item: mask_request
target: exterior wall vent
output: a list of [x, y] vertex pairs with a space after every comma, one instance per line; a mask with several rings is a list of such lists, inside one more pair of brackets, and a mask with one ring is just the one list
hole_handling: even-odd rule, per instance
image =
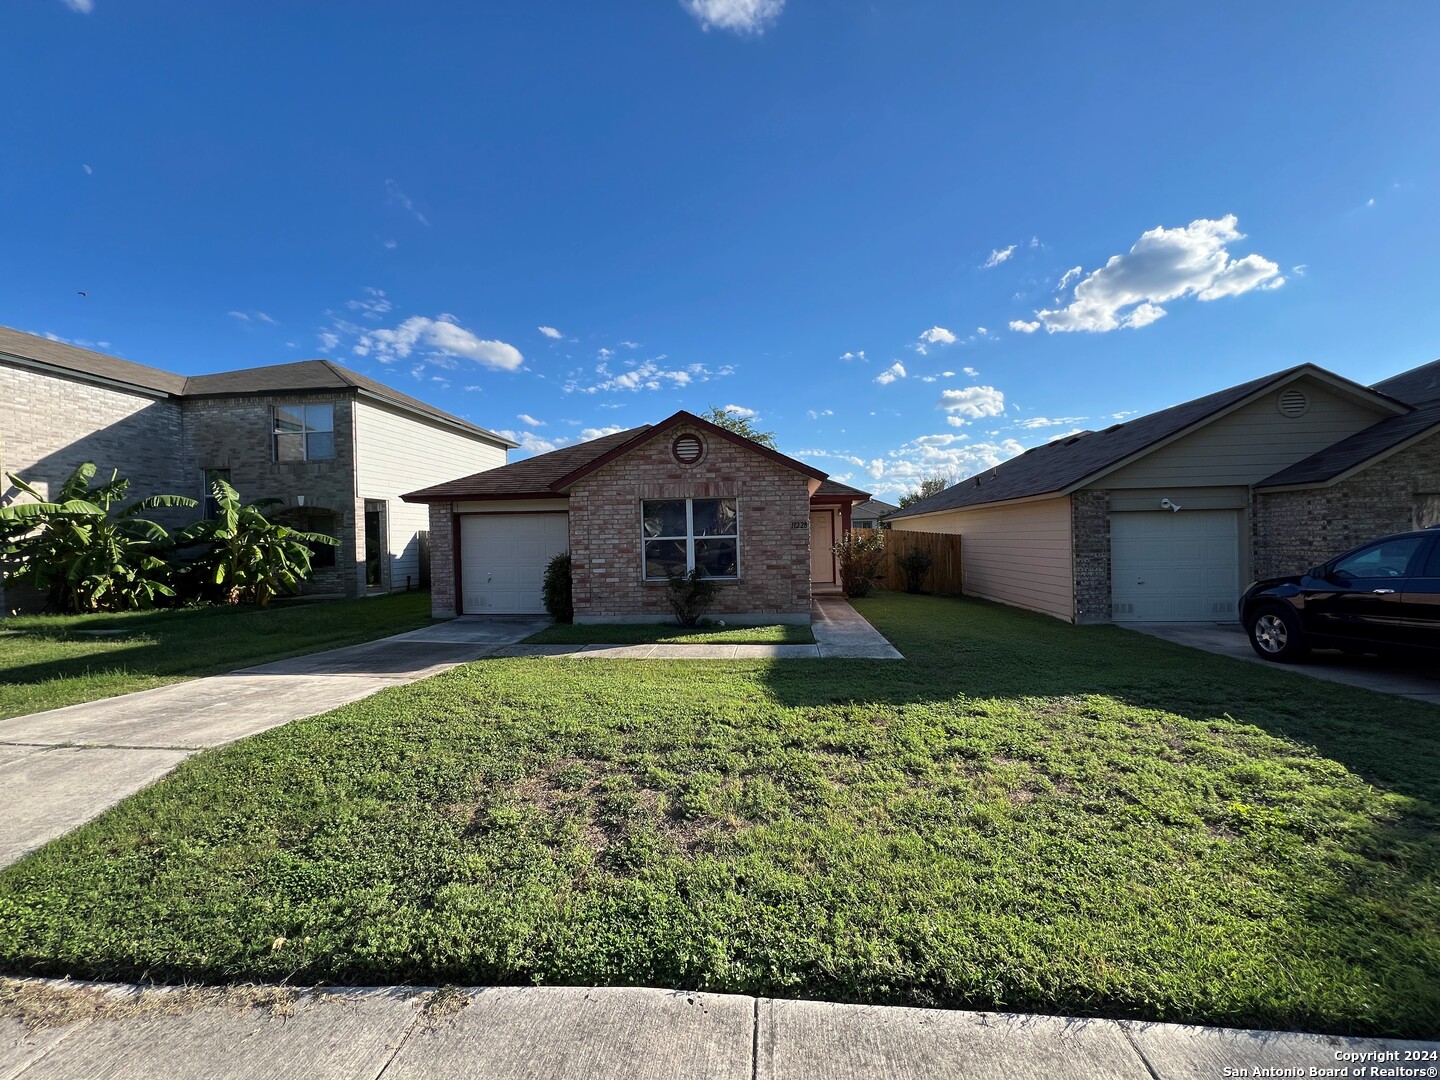
[[683, 465], [692, 465], [698, 462], [704, 455], [704, 445], [702, 441], [697, 435], [686, 433], [677, 437], [672, 445], [672, 453], [676, 460]]
[[1297, 388], [1291, 388], [1282, 392], [1278, 399], [1277, 407], [1280, 413], [1289, 418], [1297, 418], [1304, 415], [1308, 411], [1309, 403], [1307, 396], [1303, 391]]

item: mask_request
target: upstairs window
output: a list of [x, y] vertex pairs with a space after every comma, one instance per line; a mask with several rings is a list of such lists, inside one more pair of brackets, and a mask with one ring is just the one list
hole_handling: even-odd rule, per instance
[[304, 461], [329, 460], [334, 459], [333, 404], [273, 406], [273, 452], [275, 461]]
[[698, 567], [707, 578], [738, 579], [738, 523], [737, 500], [733, 498], [701, 499], [646, 500], [642, 502], [642, 536], [644, 576], [646, 580], [664, 580], [673, 574], [683, 575]]

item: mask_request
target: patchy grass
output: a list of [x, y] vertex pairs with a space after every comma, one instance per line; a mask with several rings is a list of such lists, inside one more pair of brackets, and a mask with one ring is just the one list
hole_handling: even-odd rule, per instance
[[753, 626], [717, 627], [713, 624], [694, 628], [686, 628], [671, 624], [554, 624], [524, 640], [526, 644], [623, 644], [813, 644], [815, 639], [809, 626], [784, 624]]
[[641, 984], [868, 1002], [1007, 1009], [1400, 1036], [1434, 1036], [1440, 1023], [1440, 712], [1433, 707], [1185, 649], [1113, 627], [1078, 627], [982, 602], [886, 594], [857, 604], [909, 661], [558, 662], [541, 658], [486, 660], [199, 756], [94, 822], [0, 873], [0, 969], [16, 974], [172, 980], [457, 984]]
[[0, 619], [0, 719], [85, 702], [309, 652], [356, 643], [429, 624], [429, 593], [408, 593], [360, 600], [307, 603], [281, 603], [267, 609], [214, 607], [96, 615], [34, 615]]

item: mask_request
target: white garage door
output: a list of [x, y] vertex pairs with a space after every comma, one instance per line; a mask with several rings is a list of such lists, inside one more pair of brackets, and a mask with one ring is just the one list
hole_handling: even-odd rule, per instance
[[1239, 512], [1234, 510], [1184, 510], [1180, 511], [1116, 513], [1111, 516], [1112, 608], [1115, 622], [1160, 622], [1227, 621], [1234, 619], [1239, 592]]
[[568, 549], [568, 515], [561, 513], [505, 513], [489, 515], [469, 515], [461, 517], [460, 535], [462, 614], [544, 614], [542, 589], [545, 566], [554, 555]]

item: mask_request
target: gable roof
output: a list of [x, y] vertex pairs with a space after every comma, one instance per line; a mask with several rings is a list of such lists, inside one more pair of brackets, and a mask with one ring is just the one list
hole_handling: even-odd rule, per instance
[[1375, 383], [1372, 389], [1413, 406], [1440, 400], [1440, 360], [1436, 360]]
[[[570, 487], [588, 474], [634, 449], [642, 443], [676, 426], [684, 425], [697, 427], [810, 477], [826, 482], [828, 474], [682, 410], [657, 425], [644, 425], [402, 495], [402, 501], [420, 503], [475, 499], [552, 498], [565, 495]], [[863, 497], [868, 494], [836, 483], [837, 488]]]
[[138, 389], [163, 396], [180, 395], [184, 391], [185, 378], [165, 371], [6, 327], [0, 326], [0, 355], [43, 367], [57, 369], [101, 381]]
[[870, 493], [828, 478], [822, 481], [812, 497], [819, 497], [822, 501], [837, 502], [849, 501], [853, 507], [869, 499]]
[[1261, 395], [1307, 375], [1396, 412], [1409, 412], [1404, 405], [1316, 366], [1303, 364], [1231, 387], [1100, 431], [1082, 433], [1038, 446], [987, 471], [964, 480], [893, 515], [894, 519], [1046, 495], [1059, 496]]
[[328, 360], [310, 360], [187, 377], [0, 326], [0, 355], [33, 366], [63, 371], [90, 380], [142, 390], [158, 396], [179, 398], [259, 395], [277, 393], [352, 390], [473, 435], [479, 435], [509, 449], [519, 444]]
[[878, 519], [897, 512], [900, 508], [891, 504], [872, 498], [862, 504], [855, 506], [852, 511], [852, 517], [859, 518], [865, 518], [874, 517]]
[[330, 360], [318, 359], [241, 369], [186, 378], [183, 397], [253, 396], [277, 393], [354, 390], [397, 407], [486, 438], [508, 448], [518, 447], [518, 443], [402, 393], [385, 384], [350, 370]]
[[1339, 480], [1376, 458], [1409, 442], [1440, 430], [1440, 399], [1406, 414], [1388, 417], [1363, 430], [1287, 467], [1254, 485], [1257, 489], [1290, 486], [1322, 485]]
[[637, 427], [459, 478], [403, 495], [402, 501], [417, 503], [471, 499], [520, 498], [554, 498], [557, 494], [555, 484], [563, 477], [649, 430], [649, 424]]

